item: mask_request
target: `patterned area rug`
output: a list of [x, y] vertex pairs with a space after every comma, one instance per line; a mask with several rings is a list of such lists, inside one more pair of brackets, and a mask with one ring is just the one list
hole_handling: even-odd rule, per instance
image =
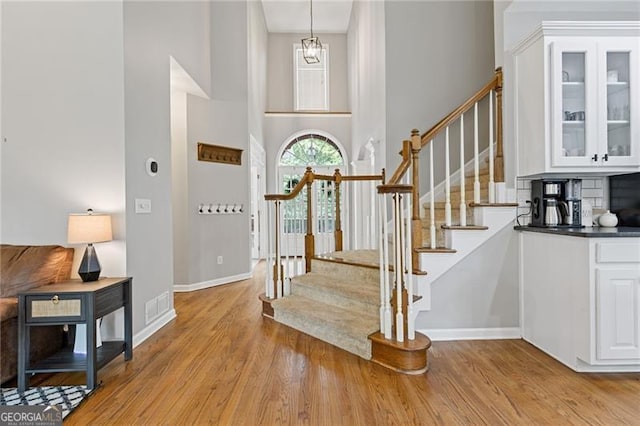
[[16, 388], [6, 388], [0, 389], [0, 405], [4, 406], [23, 405], [59, 405], [63, 411], [63, 419], [84, 400], [94, 390], [88, 390], [86, 386], [48, 386], [46, 387], [38, 387], [30, 388], [24, 392], [18, 392]]

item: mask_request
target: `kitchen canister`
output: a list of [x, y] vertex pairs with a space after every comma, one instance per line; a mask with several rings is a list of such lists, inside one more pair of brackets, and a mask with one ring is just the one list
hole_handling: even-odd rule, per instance
[[615, 227], [618, 223], [618, 219], [616, 215], [607, 210], [606, 213], [602, 214], [599, 218], [599, 222], [600, 226], [605, 227]]

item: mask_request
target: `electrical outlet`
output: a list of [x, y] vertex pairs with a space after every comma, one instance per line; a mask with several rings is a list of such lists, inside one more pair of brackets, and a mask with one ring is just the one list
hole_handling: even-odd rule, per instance
[[218, 256], [217, 259], [217, 264], [219, 265], [223, 264], [223, 256]]

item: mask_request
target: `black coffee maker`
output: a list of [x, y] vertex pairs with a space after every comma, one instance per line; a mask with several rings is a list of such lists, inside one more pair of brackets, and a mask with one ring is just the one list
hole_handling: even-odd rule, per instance
[[541, 179], [531, 181], [531, 195], [532, 211], [531, 226], [544, 227], [582, 227], [581, 220], [581, 179]]

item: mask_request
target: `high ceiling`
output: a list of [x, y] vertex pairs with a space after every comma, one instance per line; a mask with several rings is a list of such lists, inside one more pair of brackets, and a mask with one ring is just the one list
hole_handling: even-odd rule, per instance
[[[268, 33], [308, 33], [310, 29], [310, 0], [261, 0], [264, 12]], [[314, 33], [346, 33], [348, 28], [353, 0], [313, 0], [313, 27]]]

